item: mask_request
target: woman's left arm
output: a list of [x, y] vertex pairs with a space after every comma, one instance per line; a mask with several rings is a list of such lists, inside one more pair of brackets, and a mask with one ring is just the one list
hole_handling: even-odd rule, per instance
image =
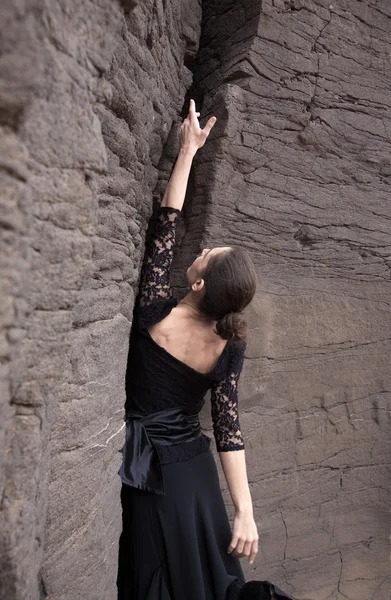
[[250, 564], [252, 564], [258, 551], [258, 534], [253, 515], [253, 509], [247, 474], [245, 455], [244, 442], [240, 427], [238, 409], [238, 383], [243, 366], [246, 343], [244, 342], [239, 346], [234, 355], [234, 360], [231, 362], [229, 372], [225, 378], [213, 384], [211, 392], [211, 403], [213, 428], [216, 445], [231, 497], [235, 507], [235, 514], [232, 531], [232, 539], [227, 549], [232, 555], [240, 557], [248, 556]]
[[232, 529], [232, 538], [227, 550], [230, 553], [234, 556], [243, 557], [247, 556], [251, 565], [254, 561], [258, 550], [258, 542], [259, 536], [253, 514], [253, 509], [252, 500], [249, 487], [246, 466], [245, 449], [235, 451], [219, 452], [219, 454], [222, 466], [227, 483], [235, 508], [235, 512]]

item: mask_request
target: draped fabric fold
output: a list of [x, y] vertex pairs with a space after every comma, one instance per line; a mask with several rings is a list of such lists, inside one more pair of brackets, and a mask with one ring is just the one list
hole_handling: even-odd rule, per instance
[[159, 567], [154, 574], [150, 589], [146, 598], [146, 600], [172, 600], [165, 581], [163, 571], [161, 567]]
[[268, 580], [248, 580], [241, 588], [239, 596], [239, 600], [294, 600], [292, 597]]
[[126, 425], [126, 439], [122, 451], [123, 459], [119, 474], [123, 483], [128, 485], [160, 494], [165, 494], [164, 481], [159, 455], [155, 445], [157, 443], [163, 445], [172, 445], [192, 441], [202, 435], [199, 419], [199, 413], [186, 413], [186, 407], [176, 407], [148, 414], [127, 410], [125, 415]]

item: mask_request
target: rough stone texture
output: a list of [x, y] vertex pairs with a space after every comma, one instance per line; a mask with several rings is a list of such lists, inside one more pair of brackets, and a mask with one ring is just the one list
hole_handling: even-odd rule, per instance
[[2, 127], [1, 185], [1, 321], [0, 484], [0, 597], [5, 600], [32, 600], [48, 597], [58, 600], [102, 600], [116, 597], [115, 580], [120, 526], [119, 469], [123, 429], [124, 380], [130, 326], [147, 221], [152, 211], [152, 192], [156, 184], [161, 151], [182, 107], [184, 96], [193, 78], [188, 66], [197, 51], [201, 19], [200, 1], [134, 1], [18, 0], [1, 4], [0, 15], [3, 32], [0, 63], [0, 123]]
[[[248, 313], [251, 329], [248, 350], [240, 385], [241, 424], [247, 443], [247, 461], [260, 536], [260, 553], [252, 568], [243, 562], [248, 578], [268, 577], [298, 596], [318, 599], [385, 600], [391, 597], [390, 558], [390, 357], [391, 351], [390, 270], [391, 80], [390, 60], [391, 6], [387, 0], [297, 1], [212, 0], [204, 4], [202, 34], [191, 95], [198, 100], [203, 118], [215, 114], [218, 119], [207, 146], [197, 155], [189, 200], [187, 237], [190, 250], [200, 247], [239, 244], [249, 249], [259, 270], [259, 291]], [[186, 252], [176, 257], [176, 282], [180, 290], [180, 274], [190, 259]], [[203, 420], [209, 426], [208, 407]]]
[[[248, 578], [270, 578], [300, 596], [321, 600], [389, 600], [391, 593], [389, 558], [390, 348], [389, 277], [390, 255], [390, 57], [391, 9], [387, 0], [262, 0], [209, 0], [204, 3], [200, 52], [196, 55], [202, 18], [199, 0], [85, 0], [7, 0], [0, 9], [3, 32], [0, 63], [0, 123], [2, 127], [1, 267], [0, 484], [0, 597], [5, 599], [114, 600], [120, 515], [118, 470], [123, 429], [124, 378], [132, 310], [152, 197], [162, 195], [177, 151], [177, 120], [194, 71], [195, 79], [190, 95], [198, 100], [203, 124], [212, 113], [219, 117], [207, 144], [197, 156], [189, 184], [172, 281], [179, 296], [185, 293], [184, 272], [201, 246], [241, 244], [250, 250], [259, 270], [259, 291], [249, 311], [250, 339], [240, 386], [241, 422], [246, 441], [248, 467], [260, 536], [260, 553], [252, 569], [243, 561]], [[210, 432], [209, 405], [203, 413], [203, 423]], [[230, 511], [229, 495], [222, 475], [221, 481]]]

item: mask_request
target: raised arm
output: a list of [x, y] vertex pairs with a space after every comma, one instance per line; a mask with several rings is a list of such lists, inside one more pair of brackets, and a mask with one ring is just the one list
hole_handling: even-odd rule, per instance
[[136, 307], [142, 307], [150, 304], [155, 300], [173, 297], [170, 283], [170, 272], [176, 238], [176, 231], [184, 201], [188, 179], [193, 159], [198, 149], [203, 146], [217, 118], [212, 117], [207, 123], [204, 129], [200, 129], [198, 119], [199, 114], [195, 110], [195, 101], [191, 100], [188, 114], [181, 127], [181, 148], [161, 204], [155, 218], [155, 228], [146, 247], [140, 278], [140, 290], [136, 300]]
[[211, 392], [211, 403], [213, 428], [216, 446], [233, 503], [235, 507], [235, 514], [232, 531], [232, 540], [226, 550], [236, 556], [242, 557], [248, 556], [250, 564], [252, 564], [258, 551], [258, 532], [253, 516], [253, 509], [247, 474], [243, 436], [240, 429], [238, 409], [238, 382], [243, 366], [246, 343], [244, 342], [236, 351], [234, 359], [231, 363], [229, 374], [223, 379], [213, 385]]
[[156, 216], [151, 219], [155, 222], [155, 227], [150, 239], [147, 243], [140, 276], [140, 288], [136, 303], [136, 306], [144, 307], [159, 299], [168, 298], [172, 298], [172, 291], [170, 281], [170, 273], [176, 239], [176, 230], [180, 219], [181, 211], [172, 207], [160, 206]]
[[184, 202], [187, 184], [193, 158], [196, 153], [204, 144], [210, 132], [216, 121], [216, 117], [211, 117], [208, 121], [203, 129], [200, 128], [198, 118], [200, 113], [196, 111], [195, 103], [192, 98], [190, 101], [189, 112], [180, 129], [181, 147], [176, 163], [169, 182], [162, 201], [162, 206], [169, 206], [177, 208], [181, 210]]

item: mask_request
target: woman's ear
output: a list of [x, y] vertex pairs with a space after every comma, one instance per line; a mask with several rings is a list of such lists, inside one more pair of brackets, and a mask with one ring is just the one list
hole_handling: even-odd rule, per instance
[[204, 286], [204, 281], [202, 278], [198, 278], [192, 285], [191, 287], [194, 292], [198, 292], [202, 290]]

